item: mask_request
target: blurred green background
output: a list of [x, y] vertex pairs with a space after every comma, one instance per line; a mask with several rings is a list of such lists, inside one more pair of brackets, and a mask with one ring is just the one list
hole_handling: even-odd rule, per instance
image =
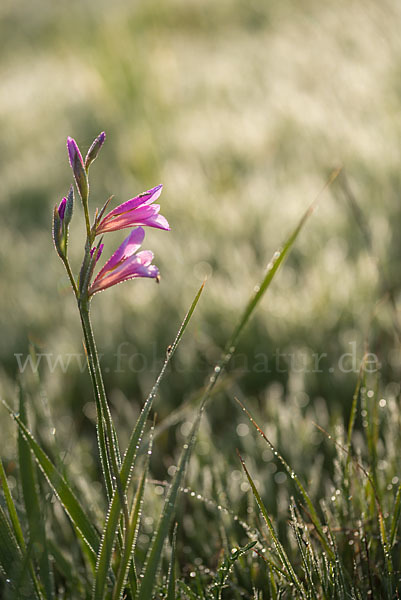
[[[144, 247], [153, 250], [162, 276], [160, 287], [147, 280], [126, 283], [95, 297], [92, 306], [93, 322], [114, 416], [124, 441], [192, 299], [205, 276], [208, 280], [201, 302], [155, 405], [159, 422], [167, 425], [155, 446], [154, 477], [165, 479], [174, 460], [176, 446], [187, 432], [197, 398], [254, 286], [260, 281], [269, 260], [323, 186], [333, 168], [343, 165], [343, 174], [322, 196], [318, 208], [245, 333], [227, 379], [209, 407], [192, 476], [195, 480], [217, 448], [236, 466], [235, 446], [255, 443], [232, 399], [239, 395], [260, 417], [295, 468], [321, 470], [316, 448], [323, 441], [311, 424], [312, 417], [327, 428], [338, 415], [347, 416], [357, 375], [338, 368], [341, 355], [352, 352], [360, 361], [367, 336], [370, 350], [378, 354], [388, 395], [398, 397], [401, 358], [393, 333], [397, 310], [382, 302], [372, 318], [376, 303], [390, 290], [397, 307], [401, 286], [401, 204], [400, 200], [401, 72], [400, 4], [394, 0], [302, 1], [178, 0], [37, 2], [2, 0], [0, 7], [0, 139], [1, 395], [13, 403], [18, 365], [15, 353], [27, 357], [28, 350], [64, 359], [83, 352], [78, 314], [62, 265], [51, 244], [52, 207], [65, 195], [72, 180], [65, 143], [70, 134], [85, 153], [96, 134], [105, 129], [108, 139], [91, 171], [91, 208], [100, 207], [111, 193], [118, 204], [157, 184], [165, 184], [160, 205], [173, 231], [147, 230]], [[68, 368], [51, 368], [42, 359], [39, 386], [28, 366], [24, 374], [37, 414], [52, 414], [60, 445], [70, 442], [67, 464], [95, 470], [94, 408], [89, 378], [73, 357]], [[71, 228], [70, 257], [76, 273], [83, 253], [83, 210], [77, 201]], [[319, 372], [276, 362], [277, 353], [308, 357], [325, 352]], [[12, 457], [14, 428], [3, 413], [2, 453]], [[264, 473], [273, 504], [281, 499], [275, 491], [286, 481], [273, 470]], [[105, 257], [122, 241], [126, 231], [106, 235]], [[356, 219], [344, 183], [355, 197], [362, 215]], [[361, 227], [365, 222], [373, 245], [369, 251]], [[169, 429], [166, 420], [187, 406]], [[231, 485], [241, 497], [236, 474]]]

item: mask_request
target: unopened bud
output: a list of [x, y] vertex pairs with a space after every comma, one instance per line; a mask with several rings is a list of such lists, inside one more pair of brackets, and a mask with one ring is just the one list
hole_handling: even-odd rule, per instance
[[106, 135], [103, 131], [93, 142], [87, 153], [85, 160], [84, 166], [87, 172], [92, 162], [96, 159], [99, 152], [101, 148], [104, 143]]
[[68, 136], [67, 141], [67, 146], [69, 157], [70, 164], [73, 171], [74, 177], [81, 197], [84, 204], [87, 202], [89, 189], [87, 177], [81, 153], [74, 139]]
[[54, 244], [57, 252], [61, 258], [65, 258], [65, 237], [63, 231], [63, 224], [62, 219], [60, 216], [60, 206], [62, 206], [63, 200], [58, 208], [57, 204], [54, 209], [53, 220], [53, 226], [52, 231]]
[[64, 220], [66, 204], [67, 202], [67, 198], [64, 197], [60, 203], [57, 210], [58, 210], [58, 214], [61, 221], [63, 221]]
[[74, 201], [74, 196], [73, 187], [71, 186], [68, 194], [66, 200], [64, 218], [64, 223], [67, 228], [72, 218]]

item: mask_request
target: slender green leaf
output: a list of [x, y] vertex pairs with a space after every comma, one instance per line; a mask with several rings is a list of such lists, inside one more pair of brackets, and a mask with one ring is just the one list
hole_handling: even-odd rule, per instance
[[[20, 476], [26, 513], [29, 527], [30, 542], [34, 550], [33, 554], [37, 557], [39, 568], [39, 575], [45, 591], [46, 597], [50, 600], [54, 597], [54, 584], [53, 575], [49, 558], [45, 527], [45, 515], [43, 514], [38, 487], [36, 467], [28, 444], [20, 429], [19, 431], [18, 440], [19, 462]], [[20, 399], [19, 408], [21, 422], [27, 427], [27, 418], [24, 393], [20, 387]]]
[[[135, 546], [135, 541], [139, 526], [140, 514], [148, 469], [148, 464], [146, 464], [134, 499], [130, 516], [128, 531], [125, 542], [124, 552], [120, 562], [119, 569], [113, 592], [112, 600], [120, 600], [124, 590], [124, 586], [127, 579], [129, 569]], [[136, 593], [136, 587], [132, 592]]]
[[275, 532], [272, 522], [268, 514], [265, 506], [260, 496], [247, 468], [243, 459], [237, 451], [240, 460], [244, 471], [246, 475], [257, 503], [259, 507], [268, 528], [278, 555], [292, 583], [302, 598], [307, 598], [305, 591], [295, 572], [287, 555]]
[[0, 480], [3, 491], [5, 497], [6, 503], [10, 518], [13, 528], [16, 539], [21, 550], [25, 552], [26, 546], [22, 529], [17, 513], [15, 506], [8, 484], [6, 475], [3, 464], [0, 457]]
[[347, 437], [347, 458], [346, 463], [347, 468], [351, 459], [351, 449], [352, 435], [356, 416], [357, 404], [358, 399], [363, 377], [364, 369], [367, 355], [365, 354], [361, 362], [356, 386], [354, 391], [353, 398], [348, 426]]
[[[123, 491], [126, 492], [130, 479], [131, 473], [135, 464], [146, 423], [149, 414], [159, 387], [161, 381], [166, 371], [168, 364], [175, 352], [185, 330], [189, 323], [204, 288], [204, 284], [202, 284], [193, 301], [190, 308], [183, 321], [172, 345], [168, 349], [165, 361], [158, 377], [142, 409], [139, 417], [130, 438], [128, 446], [124, 456], [120, 472], [120, 480]], [[102, 600], [106, 591], [106, 582], [107, 570], [110, 565], [113, 550], [115, 542], [117, 529], [121, 512], [121, 505], [119, 496], [115, 489], [110, 504], [103, 532], [101, 544], [97, 561], [97, 565], [95, 583], [93, 593], [93, 600]]]
[[176, 600], [176, 568], [175, 564], [176, 560], [176, 549], [177, 527], [177, 522], [174, 527], [173, 536], [172, 535], [171, 553], [170, 564], [168, 576], [168, 584], [167, 595], [166, 600]]
[[217, 571], [213, 583], [209, 587], [209, 592], [215, 600], [221, 600], [222, 596], [222, 591], [225, 586], [230, 573], [236, 561], [244, 554], [254, 547], [258, 542], [254, 541], [249, 543], [244, 547], [238, 548], [225, 556]]
[[267, 444], [273, 453], [280, 461], [297, 487], [304, 500], [307, 505], [310, 516], [314, 526], [321, 539], [321, 540], [328, 555], [333, 559], [333, 553], [325, 534], [323, 526], [319, 518], [312, 502], [305, 488], [296, 473], [291, 468], [282, 456], [277, 451], [265, 434], [252, 417], [249, 412], [240, 401], [241, 400], [236, 399], [239, 404], [249, 419], [251, 423], [255, 428]]
[[[6, 597], [23, 598], [29, 599], [38, 597], [34, 590], [32, 583], [26, 576], [28, 571], [25, 567], [26, 562], [14, 536], [2, 506], [0, 504], [0, 569], [5, 574], [6, 580], [6, 589], [5, 593]], [[9, 593], [7, 593], [7, 586], [9, 586]]]
[[99, 545], [99, 536], [83, 509], [67, 481], [58, 471], [50, 459], [38, 444], [32, 435], [18, 416], [4, 403], [11, 416], [16, 422], [20, 430], [28, 444], [39, 466], [53, 491], [60, 501], [66, 512], [69, 516], [76, 530], [89, 549], [89, 555], [94, 561]]
[[398, 488], [394, 504], [392, 515], [391, 527], [390, 534], [390, 540], [389, 544], [391, 548], [392, 548], [396, 540], [396, 536], [398, 528], [400, 518], [401, 510], [401, 484]]
[[191, 429], [188, 443], [185, 444], [181, 453], [178, 465], [164, 503], [161, 515], [148, 553], [144, 570], [142, 574], [141, 583], [138, 595], [138, 600], [147, 600], [152, 597], [152, 594], [155, 583], [156, 574], [158, 569], [165, 538], [166, 538], [175, 509], [175, 505], [191, 454], [192, 449], [195, 443], [203, 411], [202, 406]]

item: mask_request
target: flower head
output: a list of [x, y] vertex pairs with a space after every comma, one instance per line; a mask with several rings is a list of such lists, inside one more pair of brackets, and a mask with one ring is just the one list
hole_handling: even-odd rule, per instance
[[114, 285], [127, 280], [139, 277], [146, 277], [158, 279], [159, 275], [159, 271], [157, 267], [151, 264], [153, 259], [153, 253], [150, 251], [145, 251], [137, 252], [143, 241], [145, 234], [143, 227], [139, 227], [134, 229], [110, 258], [96, 276], [88, 291], [89, 296]]
[[156, 204], [151, 204], [160, 196], [162, 189], [162, 185], [159, 185], [120, 205], [107, 214], [98, 224], [96, 228], [96, 235], [107, 232], [114, 231], [137, 225], [148, 226], [166, 230], [170, 230], [169, 224], [163, 216], [159, 214], [160, 209], [160, 205]]

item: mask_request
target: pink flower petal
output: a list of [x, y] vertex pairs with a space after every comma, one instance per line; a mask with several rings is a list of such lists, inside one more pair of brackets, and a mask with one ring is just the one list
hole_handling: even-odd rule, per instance
[[138, 250], [142, 243], [145, 235], [145, 233], [142, 227], [139, 227], [132, 230], [131, 232], [119, 247], [105, 264], [96, 277], [94, 282], [99, 279], [101, 279], [106, 272], [111, 271], [116, 268], [121, 261], [132, 255]]
[[150, 226], [166, 230], [170, 229], [168, 222], [164, 217], [158, 215], [161, 206], [157, 204], [152, 205], [152, 202], [160, 196], [162, 189], [162, 185], [160, 185], [120, 205], [114, 209], [103, 218], [96, 229], [96, 235], [103, 233], [119, 230], [136, 225]]
[[162, 184], [161, 184], [147, 191], [142, 193], [136, 197], [131, 199], [120, 205], [111, 211], [105, 218], [113, 217], [137, 208], [139, 206], [143, 205], [147, 205], [153, 202], [158, 199], [162, 191]]

